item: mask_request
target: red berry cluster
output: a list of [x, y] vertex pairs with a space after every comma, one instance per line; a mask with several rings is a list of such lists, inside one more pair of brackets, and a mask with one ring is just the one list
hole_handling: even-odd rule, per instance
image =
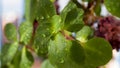
[[98, 26], [98, 30], [95, 31], [95, 35], [101, 37], [102, 37], [109, 41], [113, 48], [114, 49], [119, 50], [120, 48], [120, 20], [119, 20], [112, 16], [110, 16], [103, 18], [99, 19]]

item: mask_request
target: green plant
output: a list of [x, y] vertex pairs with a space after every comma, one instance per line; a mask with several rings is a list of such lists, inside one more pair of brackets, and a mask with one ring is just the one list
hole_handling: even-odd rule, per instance
[[[93, 19], [97, 19], [95, 18], [100, 15], [100, 8], [101, 0], [82, 0], [84, 1], [88, 1], [90, 6], [89, 8], [84, 7], [84, 5], [78, 3], [77, 0], [71, 0], [68, 4], [59, 15], [57, 15], [56, 10], [54, 4], [53, 5], [54, 0], [26, 0], [26, 8], [25, 19], [26, 19], [19, 27], [18, 32], [14, 25], [10, 23], [6, 25], [5, 30], [5, 34], [9, 41], [9, 42], [5, 44], [2, 48], [1, 61], [2, 68], [29, 68], [32, 66], [33, 62], [33, 55], [31, 54], [35, 53], [40, 57], [44, 58], [45, 61], [43, 63], [41, 67], [44, 68], [95, 68], [99, 66], [104, 65], [112, 58], [112, 48], [109, 42], [102, 38], [94, 36], [94, 30], [88, 25], [93, 22], [95, 21]], [[112, 14], [117, 16], [120, 17], [120, 13], [119, 15], [120, 10], [116, 7], [120, 6], [120, 1], [118, 0], [114, 0], [116, 1], [115, 3], [110, 1], [111, 0], [105, 0], [105, 4], [107, 8], [113, 7], [109, 10]], [[89, 19], [89, 16], [91, 16], [92, 14], [92, 21], [90, 23]], [[93, 5], [93, 1], [94, 2], [98, 3], [95, 5]], [[96, 16], [93, 15], [93, 13], [96, 13]], [[117, 2], [117, 5], [113, 5], [116, 4]], [[90, 7], [93, 6], [93, 8]]]

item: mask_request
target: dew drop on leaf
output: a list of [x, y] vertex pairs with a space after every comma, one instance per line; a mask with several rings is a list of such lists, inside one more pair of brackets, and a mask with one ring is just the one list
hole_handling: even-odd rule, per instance
[[48, 16], [47, 14], [47, 18], [50, 18], [49, 14]]
[[46, 37], [46, 35], [44, 34], [41, 35], [44, 37]]
[[70, 49], [66, 48], [64, 49], [67, 51]]
[[40, 19], [44, 19], [43, 15]]
[[64, 59], [62, 59], [61, 58], [60, 63], [64, 63]]

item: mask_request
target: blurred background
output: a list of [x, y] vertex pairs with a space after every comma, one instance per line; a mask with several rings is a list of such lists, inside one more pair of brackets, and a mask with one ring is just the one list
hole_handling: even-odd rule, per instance
[[[3, 31], [5, 24], [9, 23], [13, 23], [18, 27], [21, 22], [22, 22], [24, 15], [24, 5], [25, 3], [24, 2], [26, 1], [22, 0], [0, 0], [0, 49], [1, 51], [2, 44], [6, 41], [7, 41], [5, 37], [4, 36], [4, 31]], [[116, 52], [116, 50], [113, 50], [113, 58], [106, 66], [106, 68], [120, 68], [120, 52]], [[65, 6], [68, 2], [70, 0], [59, 0], [58, 3], [60, 4], [60, 8], [59, 11], [61, 11]], [[108, 14], [106, 9], [103, 5], [102, 9], [101, 14], [104, 16]]]
[[[3, 13], [0, 15], [2, 19], [1, 18], [2, 21], [2, 25], [1, 23], [2, 27], [2, 31], [4, 27], [6, 25], [4, 24], [10, 23], [14, 23], [17, 27], [19, 25], [23, 18], [24, 14], [24, 0], [0, 0], [0, 3], [2, 3], [0, 6], [2, 10], [0, 10], [0, 13]], [[0, 34], [2, 34], [2, 38], [3, 38], [2, 42], [5, 42], [6, 40], [3, 33]]]

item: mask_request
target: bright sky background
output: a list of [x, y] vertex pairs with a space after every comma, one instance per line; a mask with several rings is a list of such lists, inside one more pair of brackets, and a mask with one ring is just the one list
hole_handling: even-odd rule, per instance
[[1, 26], [3, 23], [4, 25], [3, 20], [8, 20], [9, 21], [13, 19], [17, 16], [18, 16], [19, 20], [18, 21], [19, 23], [21, 19], [22, 21], [22, 17], [24, 14], [24, 0], [0, 0], [0, 50], [1, 48], [2, 41], [2, 37], [1, 33], [2, 35], [2, 30]]
[[24, 0], [2, 0], [2, 14], [5, 15], [9, 13], [15, 13], [19, 15], [23, 14], [21, 15], [23, 15], [24, 8], [23, 10], [24, 4]]
[[2, 6], [2, 17], [1, 15], [2, 19], [2, 24], [4, 24], [1, 26], [5, 26], [4, 25], [5, 24], [8, 22], [13, 22], [17, 17], [18, 21], [18, 25], [22, 20], [22, 18], [24, 14], [24, 0], [1, 0]]

